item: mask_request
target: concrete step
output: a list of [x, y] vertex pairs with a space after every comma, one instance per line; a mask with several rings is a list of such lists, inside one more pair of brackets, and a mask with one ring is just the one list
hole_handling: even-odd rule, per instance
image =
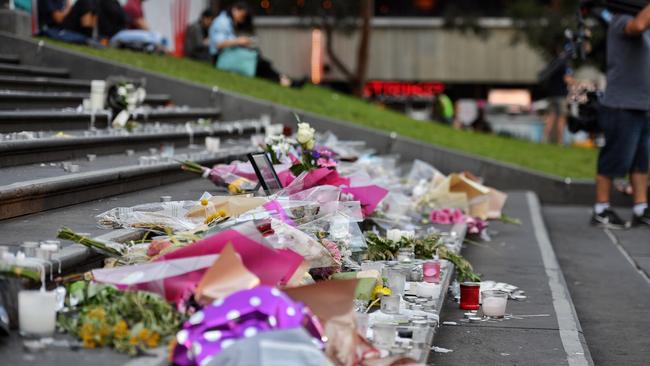
[[6, 54], [0, 54], [0, 63], [5, 64], [18, 64], [20, 63], [20, 59], [18, 55]]
[[41, 92], [89, 92], [90, 88], [90, 80], [85, 80], [60, 78], [42, 77], [16, 76], [6, 76], [0, 75], [0, 90], [36, 91]]
[[[91, 112], [79, 112], [74, 109], [57, 109], [6, 111], [0, 110], [0, 133], [7, 133], [25, 131], [56, 131], [81, 130], [89, 128], [92, 116]], [[200, 108], [170, 107], [168, 108], [143, 108], [134, 112], [133, 119], [140, 123], [182, 123], [203, 118], [216, 120], [222, 115], [219, 108]], [[107, 128], [109, 115], [104, 112], [94, 114], [96, 128]]]
[[81, 159], [86, 158], [87, 154], [102, 155], [124, 153], [127, 149], [138, 150], [146, 150], [160, 147], [161, 143], [171, 143], [178, 147], [187, 146], [191, 142], [202, 146], [206, 137], [211, 136], [225, 138], [237, 137], [244, 138], [255, 133], [264, 132], [260, 125], [224, 123], [213, 123], [211, 128], [196, 128], [191, 141], [189, 135], [184, 126], [179, 126], [174, 130], [170, 129], [165, 132], [141, 132], [118, 134], [110, 134], [113, 132], [99, 130], [93, 133], [87, 130], [83, 131], [72, 131], [65, 134], [71, 137], [57, 137], [50, 134], [45, 137], [26, 140], [11, 140], [0, 143], [0, 166], [4, 167], [21, 165], [45, 163], [55, 161]]
[[[128, 156], [121, 154], [102, 156], [92, 163], [85, 160], [75, 160], [70, 162], [80, 166], [80, 173], [67, 173], [59, 166], [41, 165], [10, 167], [0, 170], [0, 220], [31, 214], [134, 191], [146, 189], [180, 181], [196, 178], [196, 174], [186, 172], [180, 169], [180, 163], [168, 162], [144, 166], [138, 165], [138, 159], [142, 156], [149, 156], [148, 152]], [[208, 166], [218, 163], [225, 163], [238, 159], [245, 159], [247, 154], [253, 150], [247, 142], [232, 140], [223, 143], [223, 148], [219, 153], [208, 156], [194, 156], [202, 150], [179, 149], [175, 158], [180, 159], [191, 159], [201, 164]]]
[[16, 76], [19, 75], [33, 76], [66, 78], [71, 75], [68, 69], [33, 66], [19, 65], [7, 64], [0, 63], [0, 75]]
[[[27, 91], [5, 90], [0, 90], [0, 110], [13, 110], [34, 109], [57, 108], [75, 108], [82, 104], [84, 99], [89, 99], [89, 93], [63, 92], [41, 92]], [[170, 96], [166, 94], [147, 94], [144, 104], [152, 107], [169, 105], [171, 102]]]

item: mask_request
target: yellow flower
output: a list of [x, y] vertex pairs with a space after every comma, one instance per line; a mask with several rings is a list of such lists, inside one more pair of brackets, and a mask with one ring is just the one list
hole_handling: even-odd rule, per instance
[[243, 191], [240, 187], [244, 181], [242, 178], [239, 178], [228, 185], [228, 189], [229, 193], [234, 194], [242, 193]]
[[203, 206], [207, 206], [209, 202], [210, 201], [206, 198], [201, 198], [200, 200], [200, 204]]
[[114, 337], [118, 339], [123, 339], [124, 337], [125, 339], [128, 334], [128, 327], [127, 323], [123, 320], [120, 320], [114, 327], [113, 331], [114, 333]]
[[391, 291], [390, 288], [380, 286], [376, 286], [373, 291], [373, 292], [372, 296], [374, 300], [380, 296], [387, 296], [391, 295]]
[[88, 316], [89, 318], [99, 320], [104, 320], [105, 318], [105, 312], [102, 308], [96, 307], [89, 311]]
[[82, 344], [83, 348], [85, 348], [92, 349], [96, 347], [96, 344], [94, 340], [90, 338], [84, 338]]
[[214, 213], [213, 213], [206, 218], [204, 222], [206, 224], [208, 224], [215, 220], [226, 216], [226, 212], [224, 210], [220, 210]]
[[143, 341], [146, 341], [149, 337], [150, 336], [150, 332], [148, 329], [144, 328], [138, 334], [138, 338]]
[[131, 336], [129, 340], [129, 344], [133, 346], [137, 345], [139, 342], [139, 340], [137, 336]]
[[92, 338], [94, 335], [95, 331], [95, 327], [90, 323], [85, 322], [87, 323], [83, 323], [81, 327], [79, 332], [79, 336], [83, 339], [88, 338]]
[[151, 334], [145, 341], [146, 346], [150, 348], [154, 348], [158, 346], [160, 340], [160, 336], [158, 333], [154, 332], [151, 333]]

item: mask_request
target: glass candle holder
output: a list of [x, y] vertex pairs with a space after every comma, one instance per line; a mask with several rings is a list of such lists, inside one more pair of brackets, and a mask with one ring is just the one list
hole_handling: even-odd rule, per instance
[[356, 324], [358, 333], [364, 337], [368, 336], [367, 335], [368, 328], [369, 322], [369, 314], [364, 312], [364, 313], [357, 312], [355, 313], [356, 319]]
[[36, 255], [36, 250], [39, 246], [39, 242], [30, 241], [26, 241], [21, 244], [21, 252], [22, 250], [26, 257], [35, 257]]
[[438, 294], [440, 285], [433, 283], [421, 282], [416, 284], [416, 293], [418, 297], [427, 298], [432, 298]]
[[426, 342], [428, 330], [429, 326], [427, 320], [415, 320], [411, 322], [412, 338], [413, 344], [423, 344]]
[[400, 262], [410, 262], [414, 260], [415, 258], [414, 248], [412, 247], [403, 247], [398, 250], [397, 256], [397, 260]]
[[57, 306], [58, 306], [57, 293], [53, 291], [23, 290], [18, 292], [19, 326], [21, 334], [28, 336], [48, 336], [53, 334], [55, 329]]
[[467, 310], [478, 310], [480, 307], [479, 303], [480, 283], [476, 282], [465, 282], [460, 285], [460, 309]]
[[493, 318], [503, 318], [505, 315], [507, 303], [508, 293], [504, 291], [496, 290], [487, 290], [482, 292], [482, 310], [484, 315]]
[[397, 328], [395, 323], [378, 323], [373, 325], [373, 344], [377, 347], [383, 349], [391, 349], [395, 342]]
[[423, 274], [423, 280], [426, 282], [435, 283], [439, 283], [440, 281], [441, 268], [440, 261], [427, 261], [422, 264]]
[[400, 299], [401, 299], [399, 295], [391, 295], [387, 296], [382, 296], [381, 301], [381, 311], [386, 314], [399, 314], [400, 306]]
[[403, 296], [404, 294], [406, 282], [406, 278], [405, 274], [401, 271], [397, 269], [390, 269], [387, 274], [388, 284], [392, 294], [394, 295]]
[[384, 267], [384, 264], [380, 262], [372, 261], [365, 261], [361, 263], [361, 271], [374, 270], [376, 270], [381, 274]]

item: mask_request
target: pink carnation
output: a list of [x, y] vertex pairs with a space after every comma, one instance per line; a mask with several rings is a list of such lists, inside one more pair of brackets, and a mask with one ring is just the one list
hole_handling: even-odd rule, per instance
[[453, 224], [462, 223], [466, 220], [465, 216], [460, 209], [452, 209], [444, 208], [446, 209], [432, 210], [430, 217], [430, 222], [438, 224]]

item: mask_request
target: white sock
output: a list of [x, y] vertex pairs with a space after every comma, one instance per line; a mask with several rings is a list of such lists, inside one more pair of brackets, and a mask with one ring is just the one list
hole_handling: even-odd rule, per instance
[[634, 214], [639, 217], [643, 215], [645, 211], [648, 207], [648, 204], [646, 203], [638, 203], [640, 204], [635, 204], [633, 208]]
[[606, 203], [597, 203], [594, 205], [594, 209], [595, 213], [599, 215], [603, 213], [606, 209], [610, 208], [610, 204], [608, 202]]

